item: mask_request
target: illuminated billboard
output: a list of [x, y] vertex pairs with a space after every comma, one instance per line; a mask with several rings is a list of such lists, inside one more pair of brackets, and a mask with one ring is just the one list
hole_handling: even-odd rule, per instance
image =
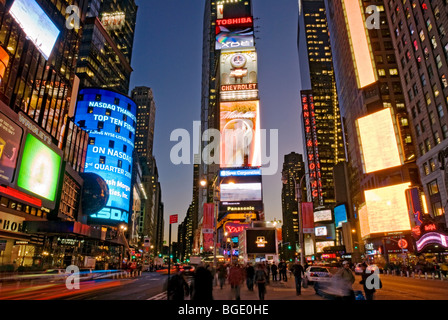
[[261, 176], [261, 169], [235, 169], [233, 170], [221, 170], [220, 172], [220, 176], [223, 177], [233, 177], [233, 176], [237, 177], [256, 176]]
[[56, 195], [61, 167], [62, 158], [61, 155], [52, 149], [30, 133], [28, 133], [25, 142], [20, 164], [17, 182], [17, 186], [22, 189], [47, 200], [53, 203], [56, 199]]
[[351, 49], [355, 72], [357, 77], [358, 87], [362, 88], [377, 81], [377, 79], [367, 32], [360, 2], [359, 0], [343, 0], [342, 2]]
[[243, 17], [245, 18], [226, 19], [222, 19], [216, 20], [216, 43], [215, 50], [230, 49], [252, 47], [254, 46], [254, 38], [253, 17]]
[[327, 236], [328, 233], [327, 228], [326, 226], [320, 226], [315, 228], [315, 235], [319, 237], [320, 236]]
[[277, 254], [277, 240], [276, 236], [277, 230], [275, 229], [262, 229], [255, 228], [251, 229], [245, 229], [246, 241], [246, 254]]
[[49, 58], [60, 32], [60, 31], [35, 0], [15, 0], [11, 7], [10, 12], [11, 15], [21, 27], [27, 36], [27, 38], [31, 40], [47, 61]]
[[337, 228], [342, 227], [342, 225], [343, 223], [348, 221], [347, 214], [346, 206], [347, 205], [343, 204], [335, 207], [334, 210], [335, 224]]
[[90, 216], [89, 222], [95, 224], [115, 225], [121, 223], [128, 223], [130, 209], [131, 181], [136, 123], [137, 105], [128, 97], [111, 91], [100, 89], [82, 89], [79, 93], [75, 121], [89, 131], [89, 142], [86, 159], [85, 172], [96, 173], [105, 180], [109, 188], [109, 199], [105, 208]]
[[19, 126], [13, 121], [0, 111], [0, 181], [4, 182], [11, 183], [13, 179], [15, 171], [22, 139], [23, 129]]
[[222, 102], [220, 105], [220, 129], [221, 133], [220, 154], [220, 164], [221, 168], [241, 167], [261, 167], [261, 143], [259, 117], [259, 101], [239, 101], [237, 102]]
[[221, 101], [253, 100], [258, 98], [258, 80], [257, 53], [255, 48], [249, 48], [245, 50], [224, 50], [221, 52], [220, 63], [220, 87]]
[[361, 153], [363, 161], [363, 167], [364, 173], [369, 173], [394, 167], [399, 166], [403, 164], [402, 157], [400, 153], [400, 140], [398, 137], [394, 120], [392, 108], [385, 108], [385, 109], [361, 118], [357, 119], [356, 123], [360, 145]]
[[319, 205], [323, 206], [322, 178], [321, 171], [320, 158], [318, 144], [318, 138], [316, 126], [316, 119], [314, 99], [311, 90], [301, 91], [302, 116], [305, 134], [305, 148], [307, 159], [307, 163], [309, 174], [310, 191], [313, 200], [318, 200]]
[[314, 214], [314, 222], [327, 221], [332, 221], [332, 214], [331, 210], [323, 210], [319, 211], [315, 211]]
[[228, 184], [220, 184], [220, 197], [221, 201], [262, 201], [262, 187], [261, 183], [230, 183]]
[[411, 227], [410, 218], [408, 210], [405, 192], [409, 187], [410, 182], [376, 189], [366, 190], [364, 192], [366, 202], [364, 207], [359, 210], [361, 233], [363, 237], [369, 234], [383, 233], [403, 231], [410, 231]]
[[126, 17], [124, 12], [114, 12], [110, 13], [103, 13], [101, 20], [101, 22], [106, 30], [118, 30], [124, 27], [126, 21]]
[[316, 252], [319, 253], [323, 252], [323, 249], [326, 247], [331, 247], [335, 245], [335, 242], [333, 241], [323, 241], [321, 242], [316, 242]]

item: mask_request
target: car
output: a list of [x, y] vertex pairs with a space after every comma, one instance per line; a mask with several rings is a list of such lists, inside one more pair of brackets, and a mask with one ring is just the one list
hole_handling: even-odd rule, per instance
[[305, 272], [305, 278], [308, 284], [312, 284], [316, 282], [326, 282], [330, 281], [331, 277], [338, 271], [338, 268], [333, 267], [321, 266], [309, 266]]
[[181, 273], [182, 271], [185, 276], [192, 276], [194, 274], [195, 268], [194, 266], [188, 265], [184, 265], [181, 269]]
[[355, 269], [354, 271], [356, 275], [360, 275], [364, 272], [363, 271], [361, 267], [362, 263], [358, 263], [357, 265], [356, 263]]
[[[379, 267], [375, 264], [369, 264], [366, 269], [366, 273], [378, 272], [379, 274]], [[360, 275], [364, 272], [363, 271], [361, 267], [362, 263], [358, 263], [355, 267], [355, 271], [354, 269], [356, 275]]]

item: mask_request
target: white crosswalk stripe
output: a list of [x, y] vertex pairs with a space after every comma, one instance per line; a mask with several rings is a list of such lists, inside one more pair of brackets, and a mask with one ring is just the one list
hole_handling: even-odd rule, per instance
[[146, 300], [167, 300], [167, 293], [165, 292], [163, 292], [159, 294], [148, 299]]

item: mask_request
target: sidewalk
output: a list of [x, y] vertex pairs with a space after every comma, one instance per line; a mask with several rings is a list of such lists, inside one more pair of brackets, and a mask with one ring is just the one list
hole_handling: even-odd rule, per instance
[[[266, 291], [265, 300], [325, 300], [316, 294], [312, 286], [305, 289], [303, 287], [301, 296], [296, 296], [295, 281], [294, 277], [290, 278], [288, 276], [288, 282], [277, 281], [273, 282], [272, 279], [266, 287]], [[220, 289], [219, 285], [215, 286], [213, 292], [213, 296], [214, 300], [236, 300], [231, 294], [231, 289], [227, 281], [222, 290]], [[249, 291], [245, 282], [241, 287], [241, 300], [259, 300], [258, 295], [258, 287], [254, 285], [254, 291]]]

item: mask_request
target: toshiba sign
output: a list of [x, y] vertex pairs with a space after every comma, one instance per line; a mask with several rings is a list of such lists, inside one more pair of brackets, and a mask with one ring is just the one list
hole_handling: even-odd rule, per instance
[[240, 26], [247, 24], [249, 25], [253, 23], [253, 21], [252, 17], [244, 17], [242, 18], [234, 18], [226, 19], [216, 20], [216, 25], [219, 26], [242, 25]]

